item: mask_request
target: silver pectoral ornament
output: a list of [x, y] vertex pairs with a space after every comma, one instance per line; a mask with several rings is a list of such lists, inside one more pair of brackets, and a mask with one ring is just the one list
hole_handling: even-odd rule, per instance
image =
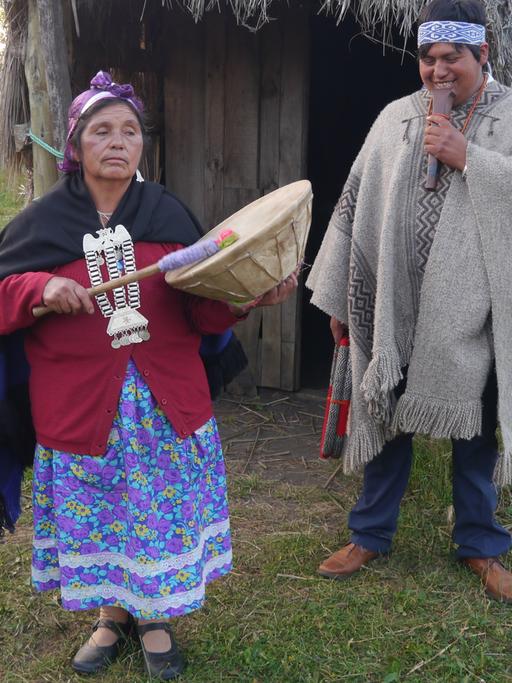
[[[136, 271], [134, 248], [133, 242], [129, 233], [123, 225], [117, 225], [114, 231], [110, 227], [98, 229], [96, 238], [91, 234], [84, 235], [83, 246], [89, 278], [93, 287], [103, 283], [103, 276], [99, 265], [105, 262], [110, 280], [118, 278], [125, 274]], [[149, 339], [148, 320], [137, 310], [140, 306], [140, 288], [138, 282], [132, 282], [125, 287], [119, 286], [113, 289], [114, 307], [105, 293], [98, 294], [95, 298], [104, 317], [109, 318], [107, 330], [108, 335], [112, 337], [111, 346], [116, 349], [135, 343], [140, 343]]]
[[129, 307], [125, 307], [114, 311], [110, 317], [107, 332], [112, 338], [111, 344], [113, 348], [118, 348], [132, 344], [148, 340], [150, 335], [147, 329], [148, 321], [143, 315], [136, 310]]

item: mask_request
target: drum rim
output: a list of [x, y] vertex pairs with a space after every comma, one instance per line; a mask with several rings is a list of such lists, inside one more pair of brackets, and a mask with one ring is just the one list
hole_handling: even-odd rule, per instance
[[[233, 225], [237, 215], [244, 211], [247, 207], [267, 200], [273, 195], [287, 188], [301, 184], [305, 186], [302, 193], [294, 199], [293, 204], [288, 204], [286, 208], [277, 213], [273, 219], [270, 225], [277, 223], [282, 220], [283, 216], [289, 213], [293, 215], [299, 205], [307, 198], [310, 202], [313, 197], [312, 187], [311, 182], [307, 179], [303, 179], [280, 187], [267, 194], [263, 195], [244, 207], [243, 207], [225, 219], [200, 238], [196, 243], [212, 238], [222, 230], [227, 228]], [[165, 278], [167, 282], [171, 286], [179, 282], [181, 278], [185, 277], [194, 276], [195, 271], [205, 267], [205, 261], [189, 264], [165, 274]], [[247, 248], [255, 236], [250, 236], [247, 240], [234, 242], [230, 247], [215, 254], [208, 259], [209, 265], [215, 265], [217, 261], [223, 260], [228, 252], [236, 258], [239, 254], [243, 254], [243, 249]]]

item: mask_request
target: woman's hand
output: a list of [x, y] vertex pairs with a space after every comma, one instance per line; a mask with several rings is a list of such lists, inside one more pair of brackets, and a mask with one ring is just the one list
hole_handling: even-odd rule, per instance
[[82, 285], [71, 279], [63, 277], [55, 276], [48, 281], [43, 291], [42, 300], [43, 304], [56, 313], [68, 313], [77, 314], [83, 312], [90, 314], [94, 314], [94, 308], [92, 300], [86, 289]]
[[348, 335], [348, 327], [346, 324], [338, 321], [333, 315], [330, 320], [330, 328], [335, 342], [337, 345], [342, 337]]
[[451, 167], [462, 171], [466, 164], [466, 159], [467, 141], [463, 134], [456, 128], [444, 116], [433, 114], [427, 118], [428, 125], [425, 131], [424, 146], [426, 152], [433, 155], [441, 162]]
[[295, 271], [283, 281], [260, 297], [257, 300], [256, 306], [268, 306], [283, 303], [291, 295], [298, 285], [297, 271]]
[[299, 268], [288, 277], [273, 288], [253, 301], [247, 304], [241, 306], [237, 306], [229, 304], [230, 311], [237, 317], [242, 317], [252, 309], [256, 307], [276, 305], [284, 302], [291, 295], [298, 285], [298, 276]]

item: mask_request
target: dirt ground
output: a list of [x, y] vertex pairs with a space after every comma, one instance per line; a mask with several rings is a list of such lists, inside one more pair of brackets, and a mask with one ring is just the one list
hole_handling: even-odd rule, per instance
[[335, 481], [329, 481], [336, 468], [337, 462], [319, 460], [319, 449], [325, 402], [325, 391], [308, 390], [291, 393], [267, 389], [260, 389], [258, 397], [244, 400], [227, 396], [220, 397], [214, 404], [214, 412], [218, 421], [227, 465], [230, 472], [241, 474], [256, 474], [265, 479], [297, 485], [330, 486], [337, 486]]

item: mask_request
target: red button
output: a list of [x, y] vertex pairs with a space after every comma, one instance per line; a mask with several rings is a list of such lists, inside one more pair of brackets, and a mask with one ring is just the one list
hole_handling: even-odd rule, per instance
[[150, 374], [149, 370], [144, 370], [143, 373], [143, 375], [147, 377], [147, 376], [151, 375]]
[[162, 398], [161, 401], [161, 405], [167, 405], [168, 401], [166, 398]]

